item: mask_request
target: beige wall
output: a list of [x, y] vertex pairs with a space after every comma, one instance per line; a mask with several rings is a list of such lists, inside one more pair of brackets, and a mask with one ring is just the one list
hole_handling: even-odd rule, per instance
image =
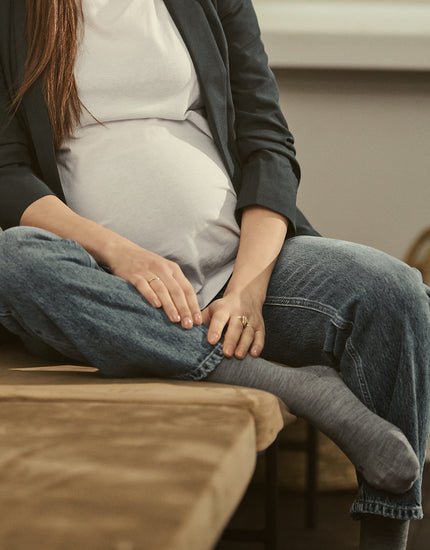
[[[401, 4], [407, 4], [411, 2], [411, 0], [376, 0], [380, 3], [388, 3], [392, 4], [396, 3]], [[343, 3], [347, 1], [365, 2], [369, 2], [369, 0], [311, 0], [315, 2], [327, 3], [328, 2], [326, 1]], [[426, 4], [430, 3], [430, 0], [413, 0], [414, 3]], [[295, 2], [299, 0], [274, 0], [282, 3]], [[256, 0], [254, 0], [255, 3]], [[257, 0], [258, 3], [259, 0]]]
[[303, 176], [299, 194], [299, 204], [315, 225], [324, 235], [358, 242], [370, 245], [402, 258], [409, 244], [419, 231], [430, 224], [430, 73], [394, 73], [386, 72], [299, 70], [280, 69], [275, 71], [280, 87], [282, 109], [294, 134]]

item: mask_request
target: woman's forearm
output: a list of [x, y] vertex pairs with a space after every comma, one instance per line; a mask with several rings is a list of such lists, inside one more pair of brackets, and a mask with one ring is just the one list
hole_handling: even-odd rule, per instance
[[[265, 336], [264, 320], [262, 314], [262, 307], [265, 300], [269, 281], [278, 256], [284, 242], [287, 231], [287, 220], [282, 216], [271, 210], [257, 206], [250, 206], [243, 211], [240, 242], [233, 273], [222, 298], [214, 301], [203, 311], [203, 322], [209, 324], [208, 340], [213, 346], [219, 341], [225, 330], [223, 350], [225, 356], [230, 357], [235, 356], [241, 359], [249, 352], [252, 356], [257, 357], [261, 354], [264, 346]], [[244, 315], [247, 319], [248, 323], [244, 330], [242, 322]]]
[[281, 215], [271, 210], [256, 205], [245, 209], [242, 218], [240, 243], [233, 273], [227, 288], [226, 292], [240, 292], [247, 287], [251, 289], [263, 303], [272, 271], [286, 236], [288, 224], [287, 220]]
[[50, 195], [37, 200], [26, 209], [21, 217], [20, 224], [44, 229], [63, 238], [75, 240], [94, 257], [99, 264], [109, 266], [113, 274], [132, 284], [153, 307], [163, 307], [166, 314], [172, 322], [180, 322], [185, 329], [191, 328], [193, 323], [201, 324], [202, 320], [197, 297], [191, 284], [184, 275], [179, 265], [139, 246], [133, 242], [98, 224], [75, 213], [55, 196]]
[[96, 223], [79, 215], [74, 212], [58, 198], [52, 195], [48, 195], [32, 203], [24, 212], [20, 221], [20, 225], [32, 226], [47, 230], [63, 238], [75, 240], [89, 252], [96, 260], [99, 264], [109, 265], [112, 253], [112, 249], [126, 239]]

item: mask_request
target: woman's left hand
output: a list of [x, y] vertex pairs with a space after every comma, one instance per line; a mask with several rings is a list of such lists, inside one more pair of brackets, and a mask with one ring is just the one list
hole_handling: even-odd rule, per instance
[[[226, 328], [223, 346], [223, 352], [226, 357], [235, 357], [242, 360], [249, 351], [251, 356], [258, 357], [263, 350], [265, 338], [265, 329], [262, 311], [272, 271], [286, 236], [288, 224], [287, 220], [281, 215], [268, 209], [256, 205], [247, 207], [242, 211], [240, 241], [239, 247], [232, 275], [222, 298], [214, 301], [202, 311], [202, 321], [209, 326], [207, 339], [210, 344], [215, 345], [221, 338], [223, 332]], [[248, 319], [249, 325], [244, 327], [242, 323], [243, 315]]]
[[[224, 337], [223, 352], [226, 357], [235, 357], [242, 360], [248, 352], [254, 357], [258, 357], [263, 350], [265, 337], [265, 328], [262, 313], [262, 302], [255, 298], [255, 294], [248, 290], [243, 290], [239, 293], [226, 291], [222, 298], [214, 301], [206, 308], [202, 312], [203, 323], [210, 325], [207, 338], [210, 344], [215, 345], [220, 339], [224, 329], [228, 327]], [[249, 322], [248, 326], [243, 327], [241, 317], [245, 315]]]

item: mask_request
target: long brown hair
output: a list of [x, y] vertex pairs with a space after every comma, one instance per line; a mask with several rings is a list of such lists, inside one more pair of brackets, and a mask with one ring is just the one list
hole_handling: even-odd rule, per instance
[[24, 95], [39, 77], [42, 77], [43, 90], [49, 113], [55, 146], [58, 147], [65, 137], [73, 134], [73, 127], [79, 122], [81, 110], [81, 103], [79, 99], [74, 74], [74, 67], [77, 49], [79, 21], [83, 18], [81, 0], [26, 0], [26, 35], [28, 46], [28, 53], [24, 71], [24, 75], [11, 107], [14, 113], [18, 107]]

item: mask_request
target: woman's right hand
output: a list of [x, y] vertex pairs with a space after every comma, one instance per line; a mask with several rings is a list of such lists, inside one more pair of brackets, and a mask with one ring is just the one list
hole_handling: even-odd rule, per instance
[[152, 306], [163, 309], [170, 320], [175, 323], [180, 322], [184, 328], [189, 329], [195, 324], [202, 324], [202, 316], [194, 289], [177, 264], [143, 248], [114, 232], [74, 212], [58, 198], [52, 195], [47, 195], [37, 200], [27, 207], [21, 218], [21, 225], [39, 227], [66, 239], [71, 239], [81, 244], [96, 260], [99, 264], [109, 266], [113, 274], [132, 284]]
[[185, 276], [177, 263], [166, 259], [131, 242], [124, 239], [118, 243], [113, 243], [106, 257], [107, 263], [112, 273], [132, 284], [153, 307], [162, 308], [170, 320], [175, 323], [180, 322], [183, 328], [190, 329], [194, 324], [201, 325], [202, 317], [196, 294], [191, 284]]

